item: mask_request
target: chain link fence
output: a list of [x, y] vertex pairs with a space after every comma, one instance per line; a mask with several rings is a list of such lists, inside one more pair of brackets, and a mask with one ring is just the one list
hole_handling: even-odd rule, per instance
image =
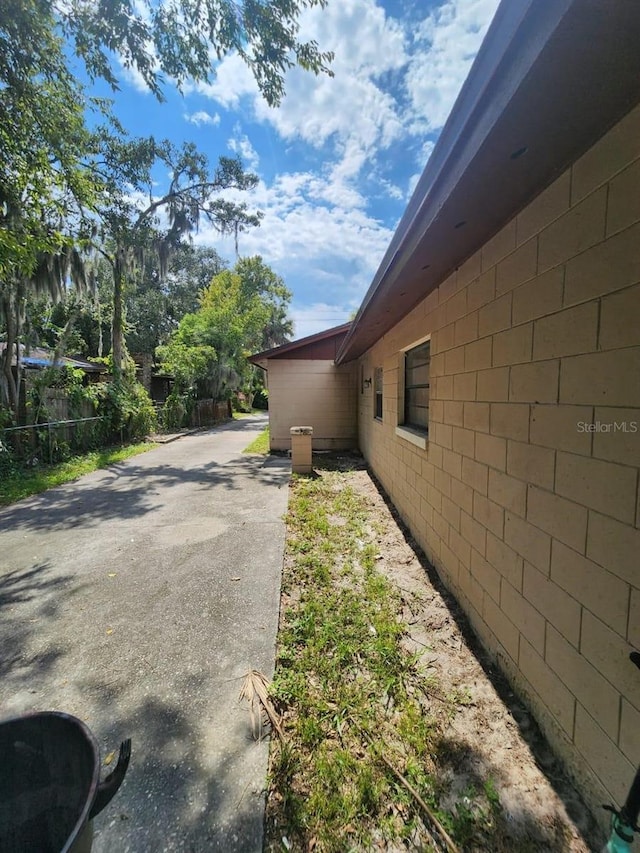
[[84, 418], [50, 421], [42, 423], [0, 429], [0, 438], [19, 460], [35, 463], [39, 462], [52, 463], [62, 461], [77, 453], [85, 452], [98, 446], [100, 442], [102, 417], [96, 416]]

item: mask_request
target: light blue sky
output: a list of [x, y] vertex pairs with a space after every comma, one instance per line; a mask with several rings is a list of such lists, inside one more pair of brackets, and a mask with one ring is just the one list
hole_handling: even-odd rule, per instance
[[[192, 141], [215, 162], [220, 154], [240, 153], [246, 166], [260, 175], [260, 185], [246, 200], [265, 214], [261, 227], [240, 235], [240, 255], [260, 254], [281, 275], [294, 294], [291, 308], [296, 338], [345, 322], [365, 294], [498, 5], [496, 0], [331, 0], [325, 10], [306, 10], [301, 20], [303, 37], [315, 39], [322, 50], [335, 50], [334, 77], [316, 77], [295, 68], [286, 79], [287, 94], [279, 109], [270, 109], [259, 95], [250, 73], [236, 56], [227, 57], [219, 65], [214, 83], [189, 87], [182, 96], [167, 85], [165, 103], [159, 104], [134, 73], [123, 69], [114, 110], [130, 134]], [[233, 243], [204, 228], [196, 237], [196, 242], [215, 246], [232, 264], [235, 258]]]

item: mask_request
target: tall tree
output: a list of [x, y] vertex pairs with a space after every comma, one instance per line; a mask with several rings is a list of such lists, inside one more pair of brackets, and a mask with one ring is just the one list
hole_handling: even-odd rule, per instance
[[[166, 78], [181, 87], [189, 80], [209, 81], [215, 74], [215, 62], [234, 50], [250, 68], [268, 104], [277, 105], [283, 96], [285, 72], [296, 64], [315, 73], [328, 72], [332, 55], [299, 38], [299, 16], [305, 8], [325, 5], [327, 0], [197, 0], [96, 0], [0, 0], [0, 324], [9, 339], [1, 369], [0, 390], [5, 401], [14, 396], [10, 374], [11, 349], [15, 346], [18, 360], [21, 318], [29, 288], [42, 289], [44, 271], [52, 275], [45, 288], [54, 296], [59, 290], [59, 272], [76, 270], [75, 278], [80, 283], [78, 260], [86, 213], [94, 211], [106, 177], [97, 169], [84, 121], [84, 110], [90, 105], [108, 113], [104, 103], [89, 100], [68, 67], [67, 57], [75, 53], [92, 79], [104, 78], [117, 90], [116, 62], [136, 69], [159, 98]], [[164, 266], [163, 252], [196, 224], [200, 215], [210, 216], [223, 229], [255, 224], [255, 217], [219, 199], [216, 207], [203, 204], [201, 187], [191, 180], [203, 166], [196, 153], [185, 149], [179, 157], [170, 191], [134, 214], [130, 206], [128, 224], [134, 231], [126, 240], [116, 224], [127, 221], [126, 195], [108, 199], [120, 210], [111, 209], [112, 241], [107, 251], [117, 284], [114, 299], [113, 347], [117, 367], [122, 361], [122, 284], [150, 243], [161, 249], [160, 268]], [[143, 142], [131, 142], [129, 171], [123, 160], [119, 186], [136, 187], [150, 155]], [[223, 160], [213, 178], [200, 183], [220, 187], [249, 187], [240, 167]], [[158, 240], [154, 232], [162, 208], [170, 223]], [[165, 148], [158, 158], [174, 161], [173, 153]]]
[[265, 350], [285, 343], [293, 333], [293, 322], [288, 316], [288, 309], [292, 294], [285, 284], [283, 279], [274, 272], [263, 260], [260, 255], [238, 259], [233, 271], [240, 276], [243, 292], [249, 297], [255, 295], [259, 296], [267, 309], [267, 315], [263, 328], [260, 344], [260, 349]]
[[[133, 281], [145, 264], [154, 264], [161, 279], [165, 276], [169, 259], [184, 237], [194, 231], [203, 220], [221, 233], [235, 233], [260, 223], [260, 214], [249, 212], [246, 202], [232, 202], [220, 195], [225, 190], [247, 191], [257, 184], [258, 176], [245, 172], [239, 159], [221, 157], [217, 167], [211, 171], [207, 158], [188, 142], [179, 149], [168, 141], [158, 142], [152, 138], [129, 140], [103, 133], [102, 158], [94, 165], [106, 181], [108, 203], [101, 207], [99, 214], [102, 225], [102, 243], [98, 250], [111, 266], [113, 277], [112, 355], [115, 374], [120, 375], [124, 358], [124, 289], [127, 281]], [[171, 178], [167, 191], [158, 196], [153, 195], [153, 169], [159, 164], [169, 171]]]
[[[81, 292], [87, 292], [90, 280], [86, 275], [84, 262], [77, 250], [71, 245], [63, 243], [58, 251], [52, 249], [44, 251], [36, 259], [36, 266], [32, 273], [15, 273], [0, 280], [0, 316], [5, 326], [5, 345], [0, 354], [0, 403], [14, 413], [18, 414], [22, 368], [21, 343], [22, 328], [25, 321], [25, 311], [30, 294], [37, 296], [44, 295], [53, 302], [59, 300], [66, 291], [69, 281]], [[15, 360], [15, 370], [11, 365]]]
[[136, 290], [128, 292], [126, 300], [127, 322], [126, 341], [128, 349], [134, 353], [154, 353], [157, 347], [167, 342], [170, 334], [186, 314], [195, 312], [198, 308], [200, 294], [216, 275], [228, 265], [213, 248], [185, 243], [179, 245], [169, 259], [166, 277], [162, 280], [156, 267], [146, 268]]
[[239, 390], [250, 391], [252, 372], [247, 356], [271, 342], [264, 336], [273, 335], [274, 317], [281, 320], [278, 337], [291, 326], [285, 318], [290, 294], [283, 281], [258, 257], [239, 260], [234, 269], [221, 272], [202, 293], [199, 310], [184, 317], [167, 345], [158, 349], [158, 355], [165, 369], [175, 377], [182, 392], [224, 399]]
[[158, 349], [158, 355], [165, 369], [173, 375], [179, 383], [181, 392], [194, 394], [199, 397], [227, 398], [240, 387], [247, 368], [246, 356], [259, 340], [268, 314], [266, 306], [257, 294], [248, 294], [243, 289], [241, 276], [226, 269], [213, 279], [203, 293], [199, 310], [184, 317], [167, 345]]
[[53, 300], [60, 298], [70, 281], [82, 288], [88, 283], [81, 262], [81, 247], [88, 241], [90, 229], [84, 213], [95, 203], [98, 187], [95, 177], [83, 168], [81, 161], [90, 144], [84, 120], [84, 98], [81, 88], [68, 72], [52, 15], [36, 0], [8, 4], [0, 0], [0, 328], [4, 328], [5, 346], [0, 356], [0, 404], [17, 411], [21, 369], [20, 341], [29, 293], [46, 294]]

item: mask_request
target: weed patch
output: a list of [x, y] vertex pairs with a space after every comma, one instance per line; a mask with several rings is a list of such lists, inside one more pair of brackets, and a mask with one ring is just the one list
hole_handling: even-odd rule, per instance
[[267, 455], [270, 451], [270, 438], [269, 427], [267, 427], [242, 451], [245, 453]]
[[[288, 516], [288, 536], [277, 664], [271, 694], [283, 717], [284, 739], [272, 741], [268, 803], [266, 850], [337, 852], [374, 849], [448, 849], [443, 834], [466, 844], [490, 828], [496, 803], [491, 789], [466, 792], [447, 809], [441, 805], [450, 788], [439, 777], [435, 758], [445, 725], [455, 711], [459, 696], [439, 696], [438, 713], [427, 709], [424, 696], [438, 692], [438, 686], [420, 670], [418, 656], [405, 648], [406, 626], [399, 617], [402, 607], [398, 589], [376, 569], [377, 549], [366, 499], [351, 488], [341, 472], [322, 471], [316, 479], [293, 478]], [[426, 817], [411, 789], [420, 797], [436, 822]]]

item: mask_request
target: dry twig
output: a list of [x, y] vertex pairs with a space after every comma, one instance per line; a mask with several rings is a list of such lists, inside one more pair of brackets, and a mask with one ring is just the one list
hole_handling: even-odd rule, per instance
[[449, 853], [460, 853], [460, 851], [432, 810], [402, 773], [389, 761], [368, 733], [361, 728], [355, 720], [350, 717], [351, 721], [361, 734], [369, 743], [373, 748], [378, 756], [412, 795], [436, 830], [438, 834], [444, 843]]

